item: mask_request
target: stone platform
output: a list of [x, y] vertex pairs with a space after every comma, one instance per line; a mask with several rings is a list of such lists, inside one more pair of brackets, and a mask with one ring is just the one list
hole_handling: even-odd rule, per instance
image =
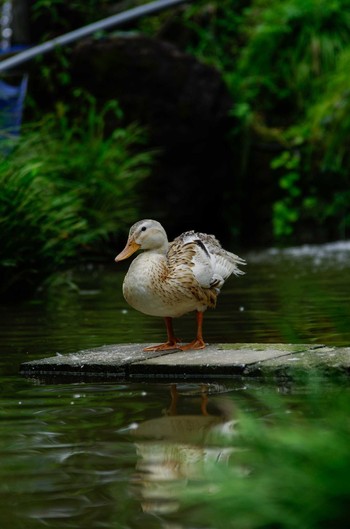
[[184, 351], [178, 350], [162, 352], [144, 352], [143, 348], [150, 344], [124, 344], [108, 345], [67, 355], [61, 355], [23, 363], [19, 371], [23, 376], [46, 380], [66, 381], [91, 380], [124, 380], [128, 381], [173, 380], [208, 380], [229, 378], [235, 376], [285, 376], [309, 372], [313, 369], [328, 373], [350, 373], [350, 347], [331, 347], [323, 345], [292, 344], [239, 343], [235, 344], [211, 344], [202, 350]]

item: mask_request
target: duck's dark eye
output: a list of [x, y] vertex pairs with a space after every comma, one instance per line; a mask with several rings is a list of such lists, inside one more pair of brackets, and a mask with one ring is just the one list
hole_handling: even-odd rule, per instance
[[145, 231], [147, 229], [146, 226], [143, 226], [141, 229], [141, 231]]

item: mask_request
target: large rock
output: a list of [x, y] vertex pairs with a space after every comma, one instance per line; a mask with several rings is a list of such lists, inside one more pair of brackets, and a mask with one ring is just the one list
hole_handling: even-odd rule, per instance
[[227, 138], [231, 125], [229, 116], [232, 100], [220, 75], [215, 69], [199, 62], [192, 56], [179, 51], [174, 45], [152, 38], [134, 34], [96, 40], [90, 39], [79, 43], [73, 51], [71, 75], [73, 86], [85, 88], [94, 95], [100, 104], [111, 99], [118, 99], [128, 122], [136, 121], [148, 127], [151, 146], [161, 149], [157, 164], [150, 180], [145, 184], [143, 212], [144, 216], [157, 215], [171, 231], [186, 229], [213, 230], [224, 239], [228, 235], [227, 220], [232, 214], [230, 202], [234, 177], [232, 154]]

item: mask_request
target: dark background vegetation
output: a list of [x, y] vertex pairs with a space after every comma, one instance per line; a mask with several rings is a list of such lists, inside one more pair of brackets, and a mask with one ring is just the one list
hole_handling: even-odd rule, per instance
[[[214, 232], [226, 246], [235, 249], [280, 244], [312, 243], [348, 238], [350, 227], [349, 145], [350, 127], [348, 74], [350, 63], [350, 0], [228, 0], [212, 1], [198, 0], [82, 41], [39, 58], [23, 67], [30, 75], [21, 136], [14, 141], [10, 138], [0, 162], [0, 265], [4, 293], [29, 292], [53, 272], [82, 260], [110, 257], [132, 223], [142, 217], [158, 218], [165, 226], [171, 238], [186, 228]], [[143, 2], [38, 0], [18, 3], [26, 7], [21, 27], [14, 33], [19, 43], [35, 44]]]

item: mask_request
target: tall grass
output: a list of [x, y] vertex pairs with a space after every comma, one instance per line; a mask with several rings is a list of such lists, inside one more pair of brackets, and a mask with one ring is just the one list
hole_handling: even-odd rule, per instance
[[2, 281], [1, 292], [31, 289], [53, 272], [76, 261], [83, 252], [101, 249], [101, 242], [135, 219], [137, 215], [137, 200], [136, 185], [149, 174], [152, 156], [145, 148], [145, 132], [135, 125], [117, 128], [107, 137], [103, 134], [107, 112], [120, 112], [115, 102], [110, 103], [99, 113], [94, 101], [90, 100], [85, 117], [70, 121], [66, 107], [59, 107], [56, 115], [45, 116], [41, 122], [26, 128], [10, 154], [0, 160], [0, 266]]

